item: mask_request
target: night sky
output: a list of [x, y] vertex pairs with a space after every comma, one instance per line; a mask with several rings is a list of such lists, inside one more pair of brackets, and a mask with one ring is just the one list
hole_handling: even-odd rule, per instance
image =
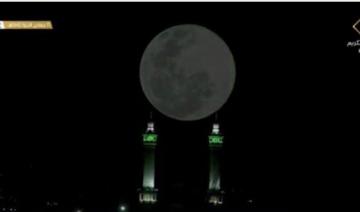
[[0, 20], [23, 19], [44, 19], [53, 21], [54, 31], [0, 31], [2, 129], [1, 134], [0, 160], [1, 186], [9, 193], [17, 197], [24, 211], [31, 211], [52, 200], [60, 202], [62, 207], [79, 207], [109, 211], [122, 201], [132, 205], [137, 201], [136, 189], [141, 187], [142, 158], [141, 141], [151, 110], [159, 136], [157, 182], [161, 202], [171, 204], [178, 201], [189, 206], [201, 204], [207, 187], [207, 136], [210, 132], [214, 116], [198, 121], [188, 122], [176, 121], [164, 116], [151, 106], [142, 91], [139, 79], [139, 65], [144, 49], [151, 39], [161, 31], [174, 25], [188, 23], [206, 26], [225, 40], [234, 55], [237, 71], [235, 88], [228, 101], [218, 112], [219, 122], [225, 138], [224, 155], [224, 185], [229, 197], [229, 204], [247, 208], [246, 200], [253, 199], [255, 208], [280, 209], [309, 208], [326, 199], [323, 194], [336, 189], [334, 173], [343, 166], [336, 160], [342, 154], [338, 128], [342, 113], [338, 112], [345, 104], [344, 90], [351, 89], [347, 81], [357, 70], [354, 62], [360, 57], [357, 49], [345, 46], [348, 42], [360, 39], [352, 26], [360, 16], [359, 4], [279, 3], [185, 3], [55, 4], [16, 4], [0, 3]]

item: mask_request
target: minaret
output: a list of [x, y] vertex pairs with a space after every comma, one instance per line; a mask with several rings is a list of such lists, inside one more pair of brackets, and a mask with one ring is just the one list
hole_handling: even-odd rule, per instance
[[157, 134], [155, 133], [154, 124], [153, 122], [149, 122], [147, 126], [146, 132], [143, 135], [143, 155], [144, 159], [143, 172], [143, 179], [142, 188], [139, 194], [139, 199], [140, 203], [153, 204], [157, 201], [157, 190], [155, 186], [155, 153], [157, 142]]
[[220, 126], [218, 123], [214, 123], [213, 126], [212, 131], [208, 138], [209, 138], [209, 179], [208, 198], [208, 202], [213, 205], [219, 205], [223, 204], [223, 199], [224, 193], [221, 186], [221, 158], [223, 142], [223, 137], [220, 132]]

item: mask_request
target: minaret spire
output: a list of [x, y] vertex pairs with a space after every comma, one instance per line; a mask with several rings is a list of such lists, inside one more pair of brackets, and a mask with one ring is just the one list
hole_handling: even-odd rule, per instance
[[208, 202], [212, 205], [219, 205], [223, 204], [224, 191], [222, 190], [221, 177], [221, 160], [223, 141], [223, 136], [220, 129], [220, 126], [217, 121], [217, 114], [215, 114], [215, 122], [213, 123], [211, 132], [209, 136], [208, 135], [209, 143], [209, 177], [208, 198]]
[[153, 204], [157, 202], [157, 189], [155, 183], [155, 155], [157, 143], [157, 135], [155, 132], [155, 127], [154, 123], [151, 119], [152, 119], [152, 112], [150, 112], [150, 119], [148, 123], [147, 122], [147, 127], [145, 132], [143, 135], [143, 158], [144, 162], [143, 169], [143, 182], [141, 190], [140, 188], [139, 199], [140, 203]]

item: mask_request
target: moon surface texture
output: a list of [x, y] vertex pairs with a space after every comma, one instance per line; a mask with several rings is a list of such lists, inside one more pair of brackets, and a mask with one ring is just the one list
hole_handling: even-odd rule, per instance
[[206, 117], [216, 112], [222, 107], [229, 97], [235, 84], [235, 63], [231, 52], [226, 44], [218, 35], [206, 28], [198, 25], [186, 24], [171, 27], [163, 31], [154, 38], [146, 48], [141, 59], [140, 70], [140, 80], [143, 91], [145, 95], [152, 105], [163, 114], [169, 117], [177, 120], [188, 121], [198, 120]]

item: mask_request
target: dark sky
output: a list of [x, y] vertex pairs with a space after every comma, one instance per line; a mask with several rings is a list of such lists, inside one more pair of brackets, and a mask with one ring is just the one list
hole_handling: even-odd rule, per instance
[[344, 104], [343, 90], [351, 89], [347, 81], [356, 70], [354, 63], [359, 57], [356, 48], [346, 48], [346, 43], [360, 38], [350, 26], [360, 17], [359, 4], [277, 3], [231, 3], [227, 4], [211, 3], [178, 3], [66, 4], [0, 4], [0, 20], [11, 19], [51, 19], [56, 29], [48, 32], [0, 31], [2, 129], [1, 142], [1, 170], [6, 178], [2, 183], [22, 199], [32, 202], [52, 198], [68, 202], [75, 205], [82, 201], [97, 205], [112, 205], [120, 199], [133, 202], [137, 189], [141, 184], [141, 135], [145, 129], [149, 113], [152, 109], [160, 138], [157, 182], [164, 199], [171, 201], [170, 193], [192, 191], [195, 200], [207, 185], [207, 137], [214, 117], [192, 122], [181, 122], [167, 118], [152, 108], [142, 92], [139, 80], [139, 65], [142, 54], [149, 41], [162, 30], [174, 25], [187, 23], [203, 25], [220, 35], [229, 46], [235, 58], [237, 70], [236, 86], [228, 101], [219, 112], [219, 119], [226, 141], [225, 147], [224, 168], [225, 185], [229, 192], [237, 193], [236, 198], [255, 198], [259, 208], [296, 208], [313, 204], [323, 198], [324, 189], [329, 189], [330, 180], [340, 151], [334, 142], [338, 135], [337, 128], [341, 115], [338, 111]]

